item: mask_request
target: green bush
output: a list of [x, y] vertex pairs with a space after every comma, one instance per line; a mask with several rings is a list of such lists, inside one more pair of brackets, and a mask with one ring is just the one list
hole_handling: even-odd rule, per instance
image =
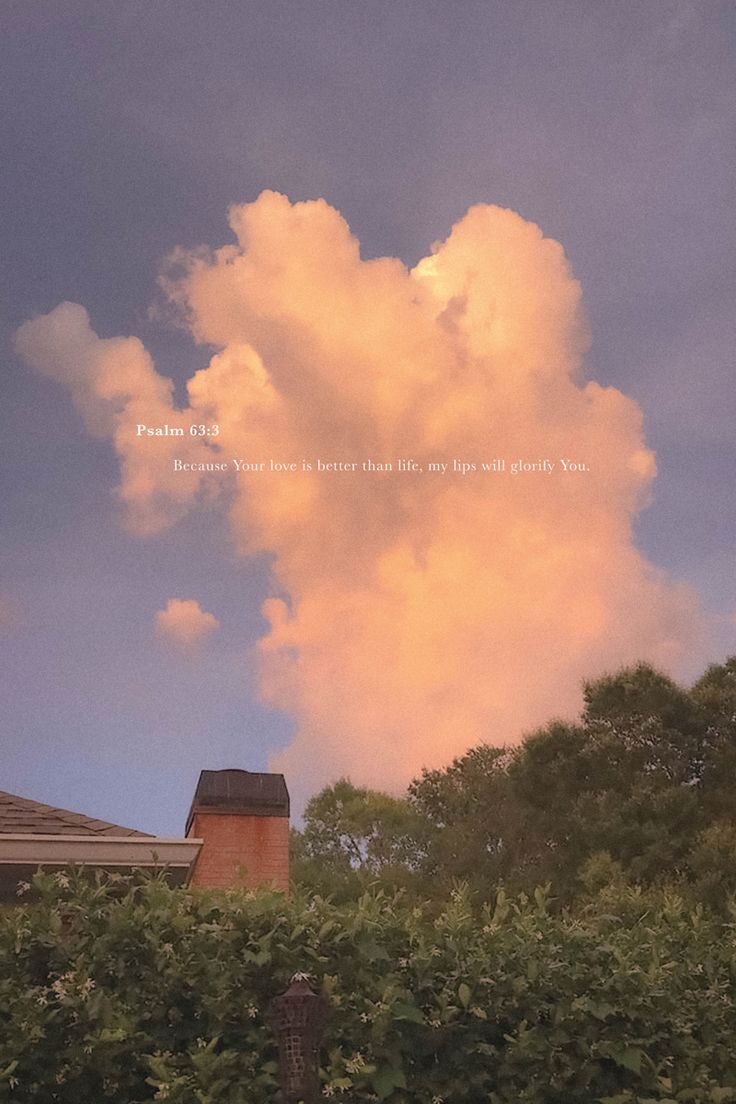
[[174, 1104], [274, 1104], [278, 1099], [276, 1046], [268, 1023], [267, 1007], [297, 969], [308, 972], [334, 1006], [324, 1038], [322, 1079], [325, 1096], [357, 1103], [384, 1099], [392, 1104], [652, 1104], [736, 1102], [735, 929], [672, 895], [641, 892], [618, 883], [603, 889], [575, 914], [549, 912], [544, 890], [529, 899], [506, 900], [503, 893], [479, 914], [458, 890], [439, 916], [376, 892], [349, 906], [264, 893], [205, 894], [171, 889], [159, 878], [126, 887], [116, 880], [95, 883], [73, 873], [37, 876], [38, 900], [0, 915], [0, 1101], [91, 1104], [168, 1100]]

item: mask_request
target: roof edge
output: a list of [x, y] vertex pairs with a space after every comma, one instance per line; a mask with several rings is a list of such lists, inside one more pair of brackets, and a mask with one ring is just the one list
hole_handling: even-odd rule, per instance
[[173, 866], [191, 868], [196, 860], [203, 843], [201, 839], [194, 838], [122, 837], [88, 835], [78, 836], [19, 833], [0, 835], [0, 867], [11, 865], [87, 865], [152, 866], [156, 867]]

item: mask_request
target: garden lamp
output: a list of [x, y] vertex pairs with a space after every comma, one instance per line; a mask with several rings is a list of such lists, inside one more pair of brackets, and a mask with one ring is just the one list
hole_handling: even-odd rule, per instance
[[305, 973], [295, 973], [292, 978], [288, 989], [270, 1003], [270, 1018], [278, 1040], [280, 1061], [280, 1083], [286, 1101], [290, 1104], [317, 1104], [320, 1094], [318, 1070], [318, 1051], [323, 1029], [328, 1016], [329, 1004], [323, 995], [314, 992]]

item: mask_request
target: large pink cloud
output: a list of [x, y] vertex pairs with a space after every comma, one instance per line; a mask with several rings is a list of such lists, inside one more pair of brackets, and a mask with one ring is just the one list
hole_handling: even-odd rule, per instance
[[[144, 535], [175, 523], [204, 496], [221, 498], [241, 553], [272, 552], [274, 595], [262, 607], [271, 627], [259, 645], [260, 694], [296, 718], [296, 739], [272, 761], [302, 793], [343, 772], [370, 784], [395, 787], [480, 741], [501, 742], [578, 705], [580, 678], [643, 657], [675, 672], [700, 644], [703, 628], [694, 595], [647, 563], [632, 542], [632, 520], [647, 500], [656, 465], [643, 440], [641, 410], [619, 391], [584, 380], [583, 360], [588, 341], [579, 285], [570, 272], [562, 247], [512, 211], [475, 206], [413, 271], [391, 257], [364, 261], [344, 219], [324, 201], [294, 204], [270, 191], [229, 213], [237, 242], [216, 251], [176, 252], [164, 287], [196, 339], [220, 350], [189, 382], [189, 409], [173, 411], [170, 382], [159, 377], [139, 341], [97, 339], [82, 308], [69, 304], [20, 328], [17, 345], [29, 363], [68, 386], [91, 431], [111, 435], [122, 462], [121, 494], [132, 528]], [[187, 426], [194, 422], [221, 427], [218, 438], [140, 438], [139, 423]], [[513, 461], [553, 464], [552, 471], [510, 472]], [[352, 471], [316, 472], [316, 460], [358, 466]], [[268, 461], [297, 464], [294, 472], [270, 472]], [[496, 458], [507, 461], [505, 473], [479, 470]], [[398, 459], [412, 459], [422, 471], [398, 472]], [[453, 461], [477, 465], [464, 476], [452, 471]], [[234, 461], [265, 465], [264, 470], [237, 471]], [[586, 471], [563, 471], [562, 459], [585, 465]], [[394, 470], [362, 470], [368, 458]], [[226, 462], [225, 473], [196, 469]], [[195, 469], [174, 471], [177, 457]]]

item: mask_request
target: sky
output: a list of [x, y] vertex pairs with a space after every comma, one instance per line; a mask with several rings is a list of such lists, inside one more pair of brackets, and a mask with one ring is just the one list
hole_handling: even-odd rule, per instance
[[[296, 805], [338, 776], [393, 790], [478, 742], [505, 743], [555, 716], [575, 716], [582, 679], [646, 658], [686, 682], [736, 650], [734, 555], [734, 125], [736, 36], [731, 2], [349, 0], [69, 3], [6, 0], [0, 15], [3, 431], [1, 481], [2, 789], [162, 835], [181, 835], [199, 769], [283, 770]], [[296, 463], [297, 471], [238, 471], [234, 461]], [[183, 427], [185, 438], [139, 435], [139, 425]], [[189, 425], [218, 426], [217, 436], [191, 437]], [[316, 472], [317, 458], [357, 470]], [[514, 461], [554, 467], [511, 474]], [[503, 459], [507, 470], [482, 472], [481, 464]], [[368, 457], [394, 470], [362, 470]], [[398, 472], [399, 458], [423, 469]]]

